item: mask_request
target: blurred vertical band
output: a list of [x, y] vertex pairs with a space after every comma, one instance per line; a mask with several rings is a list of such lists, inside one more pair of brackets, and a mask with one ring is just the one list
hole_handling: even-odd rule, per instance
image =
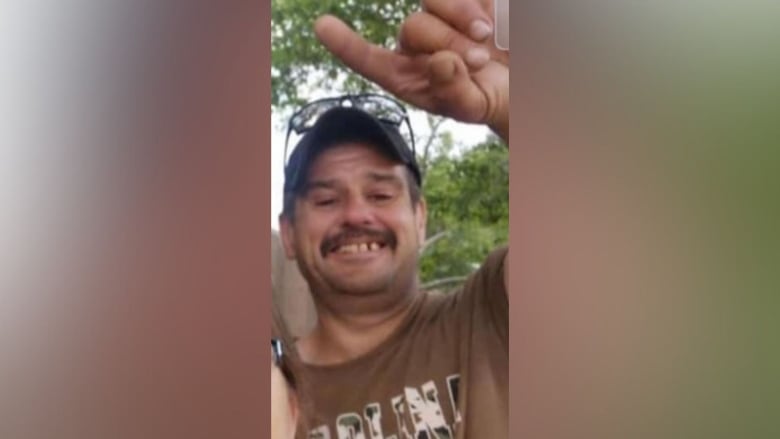
[[269, 328], [270, 281], [268, 199], [270, 95], [269, 7], [261, 2], [220, 2], [62, 1], [50, 3], [11, 0], [3, 2], [0, 25], [0, 204], [0, 438], [265, 437], [269, 427], [267, 360]]
[[780, 35], [778, 2], [637, 2], [573, 2], [513, 3], [511, 192], [511, 258], [512, 437], [622, 438], [777, 437], [780, 427], [776, 412], [780, 404], [780, 325], [778, 321], [780, 242], [779, 169]]

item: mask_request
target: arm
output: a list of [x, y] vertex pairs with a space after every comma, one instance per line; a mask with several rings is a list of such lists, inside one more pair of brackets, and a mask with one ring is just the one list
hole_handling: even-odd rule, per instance
[[486, 124], [509, 144], [509, 54], [494, 47], [492, 36], [492, 0], [423, 0], [423, 11], [415, 13], [406, 18], [401, 27], [396, 50], [390, 50], [368, 42], [335, 17], [329, 16], [320, 17], [315, 24], [315, 33], [324, 46], [350, 68], [401, 99], [424, 110], [468, 123]]

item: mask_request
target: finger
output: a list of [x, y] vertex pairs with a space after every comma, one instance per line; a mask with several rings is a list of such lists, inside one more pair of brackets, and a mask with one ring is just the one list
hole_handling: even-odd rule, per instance
[[477, 1], [475, 0], [423, 0], [423, 10], [439, 17], [444, 21], [448, 23], [465, 35], [467, 35], [475, 41], [479, 42], [484, 41], [493, 34], [493, 0], [487, 0]]
[[464, 62], [458, 54], [450, 51], [442, 51], [436, 53], [429, 58], [428, 65], [430, 88], [433, 104], [436, 112], [447, 115], [461, 121], [468, 122], [482, 122], [486, 118], [488, 106], [486, 97], [481, 89], [471, 78]]
[[316, 36], [325, 47], [329, 51], [351, 69], [389, 91], [394, 93], [394, 84], [393, 80], [398, 70], [403, 64], [403, 56], [395, 52], [370, 43], [357, 34], [339, 19], [328, 14], [317, 19], [314, 26]]
[[476, 43], [437, 17], [427, 12], [419, 12], [411, 15], [405, 20], [399, 33], [399, 47], [402, 52], [412, 54], [418, 53], [429, 54], [445, 50], [450, 50], [456, 52], [465, 60], [468, 67], [472, 69], [478, 69], [484, 66], [490, 59], [490, 54], [489, 50]]

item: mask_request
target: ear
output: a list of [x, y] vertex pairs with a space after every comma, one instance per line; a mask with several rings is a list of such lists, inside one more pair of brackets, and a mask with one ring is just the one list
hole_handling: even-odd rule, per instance
[[420, 197], [415, 210], [415, 218], [417, 230], [418, 238], [418, 245], [421, 246], [425, 243], [426, 237], [427, 211], [427, 206], [424, 198]]
[[292, 223], [288, 216], [284, 214], [280, 214], [279, 219], [280, 228], [282, 243], [287, 259], [295, 259], [295, 237], [294, 228]]

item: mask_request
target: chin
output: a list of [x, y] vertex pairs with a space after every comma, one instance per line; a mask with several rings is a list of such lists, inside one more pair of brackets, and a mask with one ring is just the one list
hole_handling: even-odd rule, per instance
[[358, 280], [353, 277], [351, 278], [347, 277], [346, 279], [342, 278], [332, 283], [336, 290], [350, 295], [359, 296], [368, 296], [381, 293], [388, 290], [391, 286], [390, 282], [384, 279], [378, 280]]

